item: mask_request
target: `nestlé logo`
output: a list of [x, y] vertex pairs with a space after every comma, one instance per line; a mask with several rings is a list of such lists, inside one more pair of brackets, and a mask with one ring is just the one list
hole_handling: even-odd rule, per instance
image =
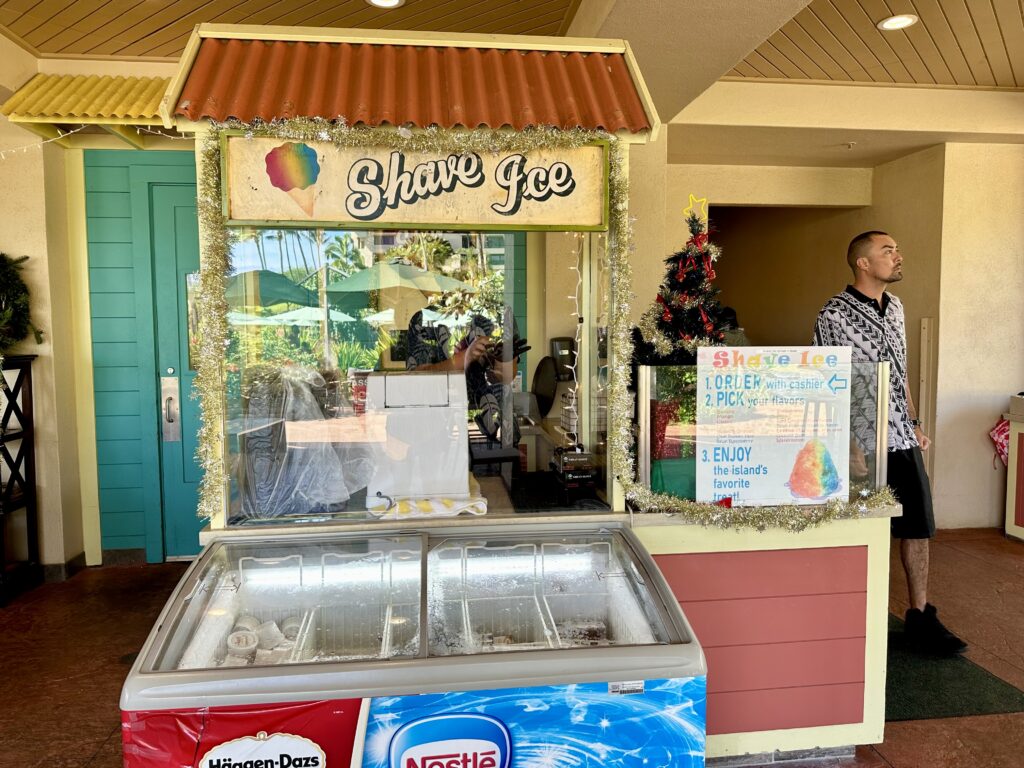
[[509, 731], [503, 723], [494, 717], [476, 714], [451, 714], [425, 717], [402, 726], [393, 736], [389, 749], [389, 768], [509, 768], [511, 760], [511, 741]]

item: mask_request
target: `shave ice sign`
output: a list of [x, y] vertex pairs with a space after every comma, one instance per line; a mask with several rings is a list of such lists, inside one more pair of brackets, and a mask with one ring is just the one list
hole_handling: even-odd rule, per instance
[[330, 143], [228, 135], [224, 145], [226, 213], [229, 223], [279, 222], [345, 226], [353, 228], [422, 228], [471, 229], [540, 227], [573, 230], [603, 229], [607, 226], [607, 147], [601, 143], [572, 148], [551, 148], [527, 152], [411, 152], [387, 148], [339, 148]]
[[[740, 506], [797, 504], [812, 505], [850, 498], [851, 480], [867, 481], [867, 477], [851, 477], [851, 446], [850, 442], [852, 371], [850, 347], [700, 347], [697, 352], [696, 500]], [[866, 465], [863, 458], [855, 466]]]

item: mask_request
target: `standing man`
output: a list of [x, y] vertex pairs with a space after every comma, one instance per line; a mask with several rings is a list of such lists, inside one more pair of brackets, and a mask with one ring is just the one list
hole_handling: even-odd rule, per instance
[[[893, 237], [882, 231], [869, 231], [856, 236], [849, 244], [846, 258], [854, 276], [853, 284], [827, 301], [817, 317], [814, 335], [815, 346], [851, 346], [853, 362], [890, 362], [890, 381], [888, 419], [888, 484], [903, 507], [903, 516], [891, 520], [892, 535], [900, 541], [900, 554], [906, 576], [911, 607], [906, 614], [905, 632], [909, 646], [921, 652], [939, 655], [960, 654], [968, 647], [939, 621], [935, 607], [927, 602], [929, 542], [935, 531], [931, 494], [921, 454], [931, 443], [922, 430], [907, 383], [904, 313], [900, 300], [886, 291], [886, 287], [903, 279], [903, 257]], [[873, 416], [855, 406], [850, 414], [854, 438], [851, 448], [851, 471], [868, 473], [863, 454], [873, 452], [874, 442]]]

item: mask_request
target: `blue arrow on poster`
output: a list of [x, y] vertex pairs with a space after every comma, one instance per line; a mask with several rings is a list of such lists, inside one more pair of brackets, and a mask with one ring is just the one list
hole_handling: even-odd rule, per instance
[[836, 393], [839, 391], [848, 389], [848, 379], [845, 377], [841, 377], [837, 374], [833, 374], [829, 380], [828, 385], [832, 392]]

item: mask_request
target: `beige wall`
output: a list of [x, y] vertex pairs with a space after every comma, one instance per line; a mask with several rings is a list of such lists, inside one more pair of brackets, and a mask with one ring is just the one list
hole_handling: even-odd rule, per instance
[[635, 323], [656, 297], [664, 272], [663, 261], [675, 248], [666, 231], [666, 221], [677, 215], [687, 204], [687, 198], [681, 201], [671, 198], [666, 191], [669, 167], [667, 163], [668, 131], [663, 130], [658, 141], [645, 145], [632, 145], [629, 149], [629, 209], [633, 224], [633, 241], [634, 251], [632, 257], [634, 299], [630, 308], [631, 317]]
[[[941, 247], [943, 150], [941, 145], [877, 167], [873, 172], [872, 205], [849, 209], [750, 207], [712, 207], [711, 222], [719, 231], [712, 236], [724, 250], [717, 268], [722, 302], [734, 306], [752, 344], [809, 344], [815, 318], [824, 300], [850, 282], [851, 275], [845, 261], [845, 249], [851, 237], [869, 228], [892, 232], [906, 255], [905, 280], [891, 289], [903, 301], [907, 317], [908, 363], [912, 395], [918, 396], [921, 317], [936, 317], [939, 297], [939, 263]], [[930, 375], [934, 378], [934, 359]]]
[[0, 197], [0, 216], [7, 224], [0, 235], [0, 250], [14, 257], [29, 255], [22, 274], [31, 293], [32, 321], [44, 331], [44, 342], [37, 345], [31, 336], [15, 347], [15, 352], [39, 355], [33, 366], [37, 480], [41, 559], [46, 564], [62, 564], [84, 552], [75, 425], [75, 378], [71, 353], [70, 290], [66, 223], [66, 195], [64, 151], [51, 144], [41, 146], [40, 139], [0, 119], [0, 151], [16, 150], [0, 161], [0, 186], [8, 193]]
[[1000, 461], [993, 462], [993, 447], [987, 433], [1007, 406], [1008, 395], [1024, 390], [1024, 220], [1019, 206], [1024, 197], [1024, 145], [948, 144], [945, 155], [945, 205], [942, 232], [942, 291], [940, 303], [943, 330], [939, 338], [938, 398], [934, 484], [937, 517], [943, 527], [1002, 526], [1006, 473]]
[[4, 36], [0, 35], [0, 88], [6, 92], [0, 92], [5, 101], [10, 94], [29, 80], [37, 71], [37, 59]]

